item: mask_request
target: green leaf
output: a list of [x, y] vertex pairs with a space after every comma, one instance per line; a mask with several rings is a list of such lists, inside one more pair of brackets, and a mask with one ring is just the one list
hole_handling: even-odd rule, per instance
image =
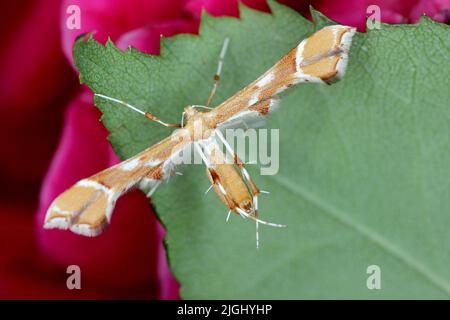
[[[272, 128], [280, 128], [280, 171], [275, 176], [259, 176], [257, 168], [250, 170], [257, 184], [272, 193], [261, 197], [260, 203], [262, 218], [288, 224], [286, 229], [261, 227], [262, 248], [255, 250], [254, 224], [234, 216], [225, 224], [227, 209], [213, 192], [203, 195], [209, 185], [203, 165], [191, 165], [184, 168], [184, 176], [175, 178], [160, 187], [153, 200], [161, 221], [167, 229], [166, 243], [171, 269], [182, 285], [181, 296], [187, 298], [450, 298], [450, 195], [450, 124], [448, 67], [450, 63], [450, 34], [448, 26], [424, 18], [418, 25], [381, 25], [381, 29], [356, 35], [351, 49], [347, 73], [342, 81], [332, 86], [302, 85], [294, 89], [283, 99], [280, 112], [267, 124]], [[185, 105], [206, 103], [224, 37], [232, 38], [214, 104], [218, 104], [257, 77], [309, 34], [330, 21], [314, 11], [316, 26], [288, 8], [271, 2], [272, 15], [241, 7], [241, 18], [214, 18], [203, 14], [200, 36], [182, 35], [162, 40], [161, 56], [150, 56], [131, 49], [121, 52], [110, 41], [104, 47], [93, 40], [77, 42], [74, 49], [75, 61], [83, 81], [95, 92], [110, 95], [150, 111], [166, 121], [178, 122]], [[104, 113], [103, 121], [111, 134], [109, 138], [119, 156], [126, 158], [158, 141], [171, 131], [115, 105], [96, 98], [96, 103]], [[381, 290], [369, 290], [366, 285], [369, 265], [378, 265], [381, 269]]]

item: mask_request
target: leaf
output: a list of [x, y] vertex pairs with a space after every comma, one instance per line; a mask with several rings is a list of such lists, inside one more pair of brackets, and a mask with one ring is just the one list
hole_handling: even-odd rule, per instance
[[[381, 25], [381, 29], [356, 35], [351, 49], [347, 74], [342, 81], [332, 86], [301, 85], [284, 98], [279, 112], [269, 123], [270, 128], [280, 128], [280, 171], [275, 176], [260, 176], [257, 167], [250, 171], [259, 186], [271, 192], [260, 199], [262, 218], [288, 224], [286, 229], [261, 228], [262, 248], [255, 250], [254, 224], [235, 216], [225, 224], [227, 210], [214, 193], [203, 194], [209, 185], [203, 165], [190, 165], [184, 169], [185, 174], [160, 187], [153, 200], [161, 220], [167, 229], [166, 244], [172, 270], [182, 285], [181, 294], [183, 298], [262, 298], [449, 298], [450, 294], [450, 213], [450, 130], [448, 66], [450, 62], [450, 33], [448, 27], [424, 17], [418, 25]], [[223, 40], [228, 36], [231, 40], [215, 102], [219, 103], [253, 80], [309, 34], [330, 21], [313, 10], [316, 26], [289, 9], [271, 1], [272, 15], [241, 8], [241, 19], [202, 17], [200, 36], [182, 35], [162, 40], [161, 56], [149, 56], [132, 49], [121, 52], [110, 41], [104, 47], [93, 40], [76, 42], [74, 51], [81, 78], [94, 92], [106, 94], [129, 102], [168, 121], [179, 121], [183, 106], [206, 103]], [[127, 158], [169, 134], [170, 130], [149, 122], [123, 108], [98, 99], [96, 103], [104, 113], [103, 121], [111, 134], [109, 138], [119, 156]], [[366, 285], [370, 264], [381, 268], [381, 290], [369, 290]]]

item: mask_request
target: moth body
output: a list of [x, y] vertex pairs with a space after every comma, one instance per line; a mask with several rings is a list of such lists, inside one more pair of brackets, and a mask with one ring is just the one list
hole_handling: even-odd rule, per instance
[[[215, 144], [212, 148], [210, 147], [206, 152], [213, 166], [206, 169], [207, 176], [212, 184], [215, 192], [223, 203], [231, 210], [236, 213], [240, 213], [236, 209], [239, 208], [249, 214], [255, 215], [255, 209], [253, 203], [253, 197], [241, 174], [233, 163], [228, 163], [221, 150]], [[219, 182], [222, 185], [223, 189], [219, 186]]]

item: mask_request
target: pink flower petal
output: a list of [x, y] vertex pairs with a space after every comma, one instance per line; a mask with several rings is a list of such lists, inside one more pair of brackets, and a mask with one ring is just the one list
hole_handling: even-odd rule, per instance
[[216, 16], [234, 16], [236, 17], [239, 16], [238, 0], [189, 0], [186, 5], [186, 9], [193, 15], [199, 19], [201, 14], [203, 8], [210, 14]]
[[[68, 290], [65, 284], [67, 275], [65, 266], [56, 264], [43, 256], [37, 245], [33, 228], [33, 220], [30, 214], [34, 208], [28, 204], [14, 204], [0, 203], [0, 250], [1, 254], [0, 265], [0, 299], [48, 299], [101, 298], [105, 299], [123, 296], [120, 292], [109, 290], [99, 287], [89, 286], [86, 282], [82, 283], [82, 290]], [[83, 288], [84, 284], [88, 285]]]
[[411, 10], [410, 17], [413, 22], [418, 22], [421, 16], [425, 14], [437, 21], [446, 23], [450, 23], [450, 0], [422, 0]]
[[[59, 5], [57, 1], [51, 0], [36, 1], [26, 7], [20, 7], [21, 11], [29, 14], [19, 14], [14, 28], [0, 30], [2, 40], [0, 67], [2, 74], [0, 81], [0, 112], [14, 112], [14, 108], [21, 108], [21, 112], [26, 112], [44, 104], [48, 104], [57, 92], [65, 88], [74, 78], [63, 76], [70, 70], [60, 50], [58, 23], [58, 15]], [[8, 12], [8, 7], [2, 8], [2, 13]], [[10, 32], [5, 34], [6, 30]]]
[[[10, 154], [0, 158], [0, 176], [5, 187], [0, 187], [0, 194], [8, 198], [17, 197], [23, 201], [27, 199], [36, 199], [41, 180], [57, 143], [63, 107], [78, 86], [76, 78], [61, 51], [59, 39], [58, 20], [59, 2], [52, 0], [28, 2], [21, 1], [12, 3], [7, 1], [2, 6], [3, 15], [1, 20], [0, 37], [2, 45], [0, 49], [0, 69], [2, 73], [0, 80], [0, 136], [9, 138], [2, 141], [3, 147]], [[32, 160], [34, 165], [29, 165], [30, 154], [40, 154]]]
[[[266, 12], [270, 12], [270, 9], [266, 0], [241, 0], [242, 3], [251, 8], [257, 10]], [[296, 2], [302, 2], [300, 1], [296, 0], [298, 1]]]
[[139, 50], [149, 54], [159, 54], [160, 50], [160, 40], [161, 36], [167, 37], [182, 33], [197, 33], [199, 25], [199, 20], [193, 20], [177, 19], [159, 23], [155, 23], [144, 27], [127, 32], [120, 36], [116, 44], [120, 48], [124, 49], [129, 46], [132, 46], [139, 49]]
[[[114, 41], [118, 39], [122, 34], [131, 30], [138, 29], [149, 24], [183, 17], [183, 8], [185, 0], [154, 0], [150, 1], [142, 0], [131, 0], [127, 1], [115, 0], [99, 0], [95, 1], [81, 0], [66, 0], [62, 2], [61, 11], [60, 27], [62, 31], [62, 37], [63, 49], [68, 60], [72, 62], [72, 49], [74, 41], [79, 35], [89, 32], [94, 32], [97, 40], [103, 43], [110, 37]], [[66, 24], [67, 20], [71, 15], [66, 12], [67, 8], [72, 5], [76, 5], [80, 8], [81, 16], [81, 29], [69, 29]]]
[[346, 1], [338, 0], [324, 0], [312, 2], [313, 7], [332, 19], [342, 24], [353, 26], [357, 27], [359, 31], [364, 31], [366, 28], [366, 17], [370, 15], [367, 10], [370, 5], [376, 5], [380, 7], [381, 19], [382, 22], [397, 23], [404, 22], [411, 6], [415, 4], [418, 0], [350, 0]]

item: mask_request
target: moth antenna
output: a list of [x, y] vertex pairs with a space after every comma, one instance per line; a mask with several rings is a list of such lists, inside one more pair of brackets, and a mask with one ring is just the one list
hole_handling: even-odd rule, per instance
[[[257, 220], [255, 224], [256, 234], [256, 247], [258, 250], [260, 246], [259, 231], [259, 223]], [[257, 205], [256, 204], [254, 211], [255, 216], [258, 220], [259, 218], [259, 213], [257, 209]]]
[[209, 97], [207, 101], [206, 106], [208, 108], [215, 94], [220, 78], [220, 76], [222, 69], [224, 58], [226, 54], [228, 47], [230, 39], [227, 37], [224, 41], [220, 54], [216, 72], [214, 76], [214, 82], [213, 87], [210, 93]]
[[255, 223], [256, 227], [256, 249], [259, 249], [260, 245], [259, 236], [259, 222], [257, 222]]
[[236, 209], [240, 214], [245, 216], [245, 217], [250, 219], [256, 222], [258, 222], [265, 225], [273, 227], [286, 227], [286, 225], [273, 223], [262, 220], [251, 215], [250, 215], [240, 208], [236, 208]]
[[270, 194], [270, 192], [265, 190], [260, 190], [260, 193], [269, 194]]
[[[254, 214], [257, 219], [259, 219], [258, 204], [258, 194], [256, 194], [253, 196], [254, 208]], [[259, 223], [257, 220], [255, 224], [256, 232], [256, 249], [259, 249]]]
[[98, 93], [94, 94], [94, 95], [99, 97], [122, 105], [142, 115], [148, 119], [152, 121], [156, 122], [166, 127], [173, 127], [178, 128], [182, 126], [179, 124], [172, 124], [164, 122], [156, 117], [150, 112], [146, 111], [143, 111], [132, 105], [124, 101], [111, 97], [101, 94], [96, 94]]

